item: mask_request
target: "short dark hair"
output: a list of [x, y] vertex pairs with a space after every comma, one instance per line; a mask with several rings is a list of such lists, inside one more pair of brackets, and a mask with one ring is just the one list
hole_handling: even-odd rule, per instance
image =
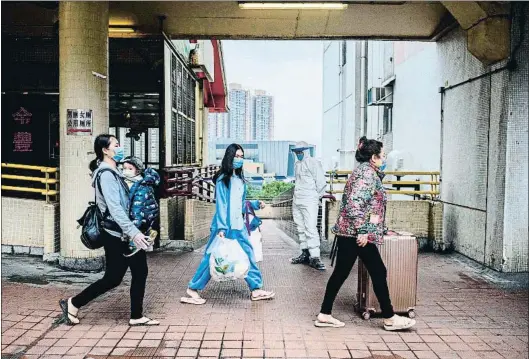
[[361, 163], [370, 161], [373, 155], [379, 156], [383, 147], [383, 143], [377, 140], [372, 139], [368, 139], [364, 136], [360, 138], [358, 146], [355, 155], [356, 160]]

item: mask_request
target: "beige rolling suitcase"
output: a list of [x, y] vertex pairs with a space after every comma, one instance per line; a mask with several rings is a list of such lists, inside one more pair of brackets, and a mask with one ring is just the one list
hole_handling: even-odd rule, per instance
[[[399, 314], [406, 314], [411, 318], [415, 318], [415, 311], [417, 292], [418, 248], [417, 239], [411, 233], [403, 232], [394, 232], [390, 231], [384, 238], [384, 243], [378, 246], [381, 256], [387, 270], [387, 278], [390, 296], [395, 312]], [[372, 314], [380, 313], [380, 307], [372, 286], [367, 270], [359, 258], [358, 265], [358, 285], [356, 310], [362, 313], [363, 319], [368, 320]]]

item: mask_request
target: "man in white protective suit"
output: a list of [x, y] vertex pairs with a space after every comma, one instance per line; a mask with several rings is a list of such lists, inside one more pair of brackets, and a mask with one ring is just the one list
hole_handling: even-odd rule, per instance
[[326, 184], [326, 180], [322, 165], [318, 160], [310, 156], [308, 143], [302, 141], [297, 143], [292, 150], [296, 158], [295, 169], [295, 185], [293, 201], [293, 219], [296, 226], [302, 252], [299, 256], [291, 259], [291, 264], [306, 264], [318, 270], [326, 270], [325, 266], [320, 257], [320, 236], [317, 229], [318, 212], [320, 199], [325, 195]]

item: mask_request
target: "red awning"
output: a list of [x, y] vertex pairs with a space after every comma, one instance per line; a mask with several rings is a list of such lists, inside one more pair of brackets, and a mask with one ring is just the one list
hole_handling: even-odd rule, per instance
[[212, 42], [214, 53], [214, 82], [209, 82], [203, 73], [200, 73], [198, 77], [203, 78], [204, 100], [204, 104], [208, 109], [210, 113], [217, 113], [228, 112], [227, 99], [227, 88], [225, 78], [222, 48], [221, 44], [219, 40], [211, 40]]

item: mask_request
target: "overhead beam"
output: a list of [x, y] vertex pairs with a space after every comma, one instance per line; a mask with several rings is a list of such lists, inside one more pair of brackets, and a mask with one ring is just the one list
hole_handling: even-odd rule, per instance
[[470, 53], [483, 63], [489, 65], [508, 58], [510, 53], [510, 31], [511, 27], [510, 14], [510, 4], [506, 3], [488, 2], [473, 2], [469, 1], [463, 2], [446, 1], [442, 3], [458, 22], [462, 28], [467, 34], [467, 47]]

